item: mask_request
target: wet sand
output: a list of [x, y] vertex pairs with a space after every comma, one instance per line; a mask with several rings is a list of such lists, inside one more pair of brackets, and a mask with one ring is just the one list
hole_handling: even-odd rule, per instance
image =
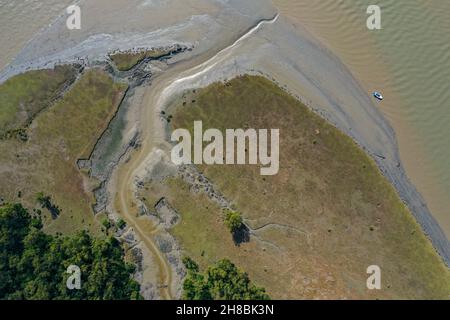
[[0, 0], [0, 44], [2, 44], [2, 49], [0, 53], [0, 70], [10, 63], [21, 50], [39, 31], [47, 28], [49, 24], [55, 20], [55, 18], [64, 13], [64, 8], [74, 1], [68, 0], [32, 0], [28, 1], [18, 0]]
[[235, 0], [231, 1], [235, 7], [223, 5], [221, 1], [193, 0], [146, 1], [142, 0], [99, 0], [94, 2], [81, 0], [79, 4], [82, 12], [81, 30], [68, 30], [66, 26], [66, 16], [62, 16], [56, 19], [46, 30], [35, 35], [19, 53], [10, 64], [0, 72], [0, 84], [13, 75], [32, 69], [50, 68], [59, 63], [76, 62], [81, 59], [91, 61], [104, 60], [108, 53], [117, 50], [128, 50], [138, 48], [148, 48], [169, 46], [176, 44], [196, 48], [195, 55], [219, 47], [231, 42], [239, 35], [243, 33], [260, 18], [273, 15], [274, 8], [267, 6], [268, 0], [260, 1], [260, 5], [255, 8]]

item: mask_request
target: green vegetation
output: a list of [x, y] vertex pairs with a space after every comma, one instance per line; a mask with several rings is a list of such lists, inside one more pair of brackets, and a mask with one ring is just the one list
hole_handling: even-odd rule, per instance
[[[26, 133], [29, 140], [25, 143], [16, 139], [0, 140], [0, 162], [2, 166], [0, 173], [0, 197], [6, 202], [13, 203], [19, 201], [16, 190], [21, 190], [20, 201], [26, 208], [33, 209], [36, 205], [36, 194], [42, 191], [42, 196], [52, 196], [42, 203], [48, 210], [43, 210], [42, 217], [45, 231], [51, 233], [61, 232], [66, 235], [87, 229], [94, 234], [100, 234], [101, 224], [95, 218], [92, 211], [93, 196], [92, 191], [96, 186], [96, 182], [91, 180], [77, 168], [77, 160], [88, 158], [98, 139], [115, 113], [126, 89], [124, 84], [115, 83], [111, 77], [101, 69], [91, 69], [84, 72], [81, 76], [61, 98], [34, 115], [31, 125], [27, 127]], [[36, 106], [45, 99], [42, 105], [48, 105], [44, 102], [55, 96], [55, 86], [44, 85], [36, 86], [29, 90], [21, 89], [30, 87], [29, 83], [51, 82], [49, 74], [56, 76], [59, 71], [42, 70], [21, 75], [11, 79], [11, 82], [0, 85], [1, 98], [16, 103], [14, 110], [20, 110], [21, 101], [32, 101]], [[56, 216], [50, 209], [56, 208], [55, 204], [65, 209]], [[2, 108], [0, 112], [0, 118], [4, 118], [9, 111]]]
[[243, 220], [242, 216], [239, 212], [235, 211], [227, 210], [225, 214], [225, 223], [228, 228], [230, 232], [234, 233], [240, 230], [243, 226]]
[[119, 219], [116, 224], [117, 228], [120, 230], [124, 229], [126, 227], [126, 223], [123, 219]]
[[102, 221], [102, 223], [103, 227], [107, 230], [111, 228], [111, 223], [109, 219], [108, 218], [104, 218]]
[[184, 299], [193, 300], [266, 300], [270, 299], [263, 288], [258, 287], [252, 284], [247, 274], [238, 269], [232, 262], [226, 259], [221, 260], [215, 265], [208, 268], [206, 274], [199, 273], [199, 266], [191, 259], [187, 257], [182, 260], [188, 271], [188, 274], [183, 284], [184, 294]]
[[46, 208], [50, 212], [53, 219], [55, 219], [59, 216], [61, 211], [60, 208], [52, 203], [51, 198], [50, 196], [45, 196], [43, 192], [39, 192], [37, 195], [37, 200], [41, 206], [42, 208]]
[[39, 112], [48, 107], [61, 95], [62, 91], [74, 81], [76, 76], [76, 69], [70, 66], [58, 66], [53, 70], [48, 70], [32, 71], [10, 78], [0, 86], [0, 137], [7, 138], [17, 136], [22, 140], [27, 140], [25, 128]]
[[[153, 181], [143, 188], [140, 195], [150, 209], [163, 196], [183, 217], [172, 231], [187, 255], [193, 258], [203, 269], [224, 258], [228, 258], [247, 272], [252, 280], [265, 288], [272, 298], [339, 299], [447, 299], [450, 286], [450, 273], [407, 208], [373, 161], [352, 140], [267, 79], [260, 77], [245, 76], [223, 83], [216, 83], [206, 88], [185, 93], [169, 111], [173, 116], [172, 127], [193, 129], [193, 120], [203, 120], [203, 130], [210, 128], [280, 128], [280, 172], [274, 176], [260, 176], [259, 166], [199, 166], [198, 168], [235, 207], [242, 215], [250, 232], [250, 240], [236, 246], [223, 222], [223, 210], [203, 192], [191, 192], [190, 186], [179, 177], [168, 178], [161, 182]], [[378, 264], [382, 271], [382, 290], [366, 290], [367, 266]]]
[[120, 52], [110, 54], [110, 58], [114, 63], [119, 71], [128, 71], [147, 58], [158, 59], [170, 53], [172, 49], [155, 49], [151, 50], [143, 50], [135, 52], [136, 51]]
[[[20, 204], [0, 206], [0, 299], [15, 299], [40, 300], [91, 299], [95, 300], [104, 299], [139, 299], [139, 285], [130, 277], [135, 268], [123, 261], [124, 253], [118, 241], [114, 238], [102, 239], [92, 238], [88, 233], [84, 231], [72, 236], [58, 237], [45, 234], [42, 230], [42, 224], [39, 218], [33, 217]], [[69, 275], [66, 271], [70, 265], [80, 266], [81, 272], [81, 290], [68, 290], [66, 284]]]

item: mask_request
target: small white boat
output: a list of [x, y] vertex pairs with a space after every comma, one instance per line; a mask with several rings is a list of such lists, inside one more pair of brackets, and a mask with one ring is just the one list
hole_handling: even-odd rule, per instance
[[381, 93], [376, 91], [373, 93], [373, 96], [377, 99], [381, 101], [384, 99]]

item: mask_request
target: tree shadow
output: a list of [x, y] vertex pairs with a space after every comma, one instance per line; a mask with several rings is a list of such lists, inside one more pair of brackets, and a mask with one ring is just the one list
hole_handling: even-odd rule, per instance
[[47, 208], [50, 212], [52, 219], [54, 220], [58, 218], [60, 214], [60, 208], [57, 206], [53, 204], [47, 207]]
[[233, 232], [232, 237], [233, 235], [233, 240], [236, 246], [239, 246], [243, 243], [248, 243], [250, 240], [250, 231], [246, 225], [244, 223], [240, 228]]

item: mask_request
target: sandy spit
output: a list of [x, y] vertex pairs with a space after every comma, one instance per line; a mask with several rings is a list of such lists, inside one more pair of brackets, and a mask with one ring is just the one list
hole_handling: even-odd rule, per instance
[[282, 17], [277, 17], [272, 20], [262, 21], [241, 38], [206, 61], [182, 73], [166, 86], [157, 100], [156, 111], [163, 109], [170, 97], [188, 89], [203, 87], [213, 82], [229, 79], [244, 73], [261, 74], [276, 82], [310, 107], [316, 112], [354, 139], [376, 162], [382, 172], [394, 186], [421, 226], [446, 264], [450, 266], [450, 242], [430, 212], [423, 198], [409, 180], [401, 163], [395, 133], [374, 103], [368, 93], [364, 91], [345, 66], [332, 54], [300, 27], [291, 25]]

